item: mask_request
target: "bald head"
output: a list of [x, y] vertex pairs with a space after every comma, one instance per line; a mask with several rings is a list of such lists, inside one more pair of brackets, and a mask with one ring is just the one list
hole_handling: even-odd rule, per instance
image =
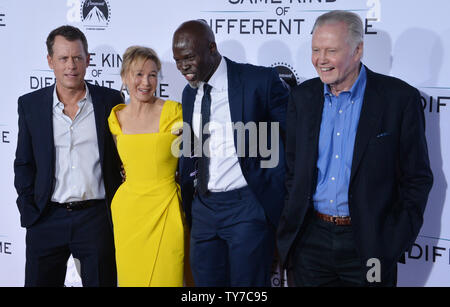
[[211, 29], [205, 21], [199, 20], [191, 20], [183, 23], [178, 27], [174, 34], [173, 39], [173, 46], [175, 46], [175, 43], [179, 44], [183, 42], [182, 37], [187, 37], [192, 40], [193, 40], [197, 43], [203, 44], [207, 46], [211, 43], [215, 43], [215, 39], [214, 34]]
[[219, 65], [221, 58], [216, 46], [214, 34], [206, 22], [199, 20], [191, 20], [180, 25], [175, 32], [173, 38], [172, 46], [174, 58], [178, 69], [193, 87], [197, 87], [199, 81], [207, 82]]

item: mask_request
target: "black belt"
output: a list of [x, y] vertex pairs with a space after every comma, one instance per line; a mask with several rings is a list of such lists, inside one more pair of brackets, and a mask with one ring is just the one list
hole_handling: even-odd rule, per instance
[[96, 203], [101, 200], [87, 200], [83, 201], [79, 201], [63, 203], [51, 202], [49, 203], [53, 206], [54, 206], [67, 209], [68, 211], [79, 210], [83, 209], [88, 208], [96, 204]]

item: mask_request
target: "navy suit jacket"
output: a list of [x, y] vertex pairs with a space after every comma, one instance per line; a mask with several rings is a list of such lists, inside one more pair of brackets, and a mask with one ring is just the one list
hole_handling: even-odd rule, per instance
[[[18, 194], [17, 203], [20, 213], [22, 227], [29, 227], [34, 224], [44, 212], [53, 194], [55, 166], [55, 149], [53, 133], [52, 115], [54, 85], [18, 97], [18, 134], [16, 156], [14, 163], [15, 178], [14, 183]], [[87, 83], [92, 100], [94, 109], [100, 160], [102, 168], [107, 204], [109, 205], [116, 190], [121, 183], [120, 170], [120, 160], [107, 124], [107, 118], [113, 106], [123, 101], [119, 91], [93, 85]]]
[[[263, 207], [268, 220], [273, 226], [277, 225], [284, 202], [285, 189], [284, 182], [285, 169], [284, 152], [284, 143], [286, 111], [288, 98], [288, 90], [282, 82], [275, 69], [247, 64], [236, 63], [224, 57], [227, 65], [228, 85], [228, 95], [232, 123], [240, 122], [245, 125], [250, 122], [254, 122], [258, 129], [258, 135], [266, 129], [259, 129], [259, 123], [264, 122], [279, 122], [279, 134], [271, 136], [269, 123], [267, 130], [269, 148], [277, 145], [279, 149], [279, 162], [274, 168], [261, 168], [260, 161], [270, 159], [262, 156], [259, 149], [256, 157], [248, 157], [250, 143], [247, 136], [245, 142], [241, 148], [245, 148], [246, 157], [238, 157], [240, 167], [249, 186]], [[194, 195], [193, 175], [195, 158], [189, 154], [180, 156], [180, 181], [182, 192], [182, 198], [188, 224], [191, 225], [191, 206]], [[185, 124], [183, 131], [183, 147], [193, 148], [193, 143], [186, 139], [189, 133], [190, 140], [194, 140], [192, 128], [192, 117], [197, 90], [187, 85], [183, 92], [182, 99], [183, 117]], [[238, 152], [237, 143], [239, 139], [236, 128], [234, 134], [235, 147]]]
[[[367, 69], [367, 83], [355, 141], [348, 196], [349, 208], [356, 246], [364, 268], [369, 258], [378, 258], [381, 262], [381, 276], [388, 274], [400, 258], [414, 243], [423, 222], [423, 216], [433, 179], [430, 167], [425, 136], [425, 122], [419, 91], [399, 79], [375, 73]], [[282, 263], [286, 264], [290, 251], [303, 223], [307, 210], [312, 207], [312, 199], [317, 183], [317, 166], [319, 137], [324, 98], [324, 85], [318, 77], [304, 82], [292, 90], [288, 108], [286, 161], [287, 165], [286, 184], [288, 192], [277, 235], [278, 247]]]

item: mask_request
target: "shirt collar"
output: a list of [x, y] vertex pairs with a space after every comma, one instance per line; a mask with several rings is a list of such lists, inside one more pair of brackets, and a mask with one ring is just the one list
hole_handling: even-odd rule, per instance
[[220, 91], [226, 90], [228, 89], [227, 76], [227, 68], [225, 60], [224, 60], [222, 56], [219, 65], [207, 83], [213, 87], [211, 88], [213, 88]]
[[[56, 89], [56, 85], [55, 83], [53, 94], [53, 108], [54, 108], [60, 104], [62, 104], [63, 103], [59, 100]], [[88, 99], [89, 95], [89, 88], [85, 81], [85, 90], [86, 88], [85, 96], [78, 102], [84, 102]]]
[[[365, 89], [367, 78], [366, 70], [364, 65], [361, 64], [361, 67], [360, 72], [357, 79], [349, 91], [343, 91], [343, 93], [345, 92], [350, 93], [350, 98], [352, 99], [356, 99], [360, 98], [363, 94]], [[330, 90], [328, 85], [324, 83], [324, 96], [333, 96], [332, 92]]]

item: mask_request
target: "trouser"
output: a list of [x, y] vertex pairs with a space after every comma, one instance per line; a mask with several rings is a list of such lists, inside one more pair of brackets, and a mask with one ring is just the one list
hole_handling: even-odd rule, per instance
[[107, 208], [104, 200], [94, 200], [92, 206], [77, 210], [70, 210], [50, 204], [46, 213], [33, 225], [27, 229], [26, 238], [26, 253], [25, 286], [64, 286], [68, 260], [71, 254], [80, 261], [80, 272], [83, 286], [116, 286], [117, 283], [113, 235], [111, 225], [109, 221]]
[[270, 277], [275, 245], [274, 229], [267, 220], [262, 206], [248, 187], [244, 187], [236, 190], [216, 193], [210, 192], [203, 196], [195, 196], [192, 206], [191, 254], [191, 265], [195, 286], [270, 286]]
[[[288, 273], [296, 286], [329, 286], [333, 287], [366, 286], [370, 285], [367, 280], [367, 267], [364, 266], [358, 254], [353, 235], [352, 225], [342, 226], [329, 222], [324, 221], [317, 217], [313, 212], [309, 212], [305, 218], [305, 222], [293, 247], [290, 258], [290, 262]], [[395, 267], [382, 282], [377, 284], [377, 286], [396, 286], [397, 278], [397, 269]]]

